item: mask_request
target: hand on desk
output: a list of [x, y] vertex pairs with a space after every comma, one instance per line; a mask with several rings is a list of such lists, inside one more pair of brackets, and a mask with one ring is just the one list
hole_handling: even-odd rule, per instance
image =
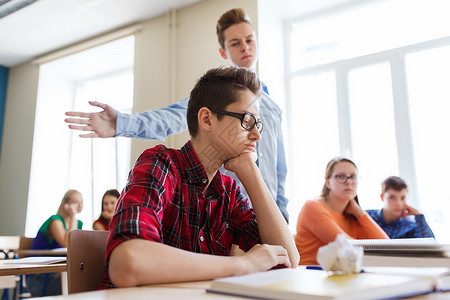
[[287, 251], [281, 246], [277, 246], [265, 244], [258, 244], [251, 249], [243, 255], [237, 258], [242, 259], [242, 264], [244, 267], [244, 274], [250, 274], [250, 273], [266, 271], [273, 268], [278, 268], [283, 267], [290, 268], [291, 266], [288, 255]]

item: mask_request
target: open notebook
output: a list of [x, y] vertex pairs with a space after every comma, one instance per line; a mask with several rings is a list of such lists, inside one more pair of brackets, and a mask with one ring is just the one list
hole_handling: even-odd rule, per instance
[[448, 275], [445, 271], [435, 273], [429, 276], [415, 276], [392, 272], [367, 272], [351, 275], [337, 275], [324, 271], [304, 269], [300, 267], [296, 269], [281, 269], [241, 276], [228, 277], [214, 280], [207, 291], [210, 292], [267, 299], [332, 299], [336, 300], [343, 299], [378, 299], [406, 297], [421, 294], [430, 293], [436, 290], [436, 277]]
[[60, 256], [31, 256], [33, 257], [29, 257], [18, 259], [14, 259], [8, 260], [3, 263], [7, 264], [51, 264], [66, 263], [66, 257]]

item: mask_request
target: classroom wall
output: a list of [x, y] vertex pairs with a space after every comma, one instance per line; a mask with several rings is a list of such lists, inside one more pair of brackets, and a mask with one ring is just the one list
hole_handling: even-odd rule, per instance
[[6, 88], [7, 86], [9, 69], [5, 67], [0, 65], [0, 157], [1, 155], [2, 134], [3, 132], [4, 114], [6, 99]]
[[30, 172], [34, 122], [35, 114], [38, 79], [38, 67], [28, 63], [10, 68], [7, 90], [5, 116], [4, 120], [2, 150], [1, 149], [0, 166], [0, 235], [19, 235], [24, 233], [26, 211], [28, 195], [29, 174]]
[[[176, 11], [174, 16], [166, 15], [143, 23], [143, 29], [136, 37], [135, 76], [135, 95], [134, 112], [141, 112], [146, 110], [165, 106], [178, 101], [188, 96], [196, 81], [205, 71], [211, 68], [228, 64], [219, 54], [219, 46], [215, 29], [217, 20], [225, 11], [237, 7], [245, 8], [256, 28], [258, 24], [257, 15], [257, 8], [258, 0], [207, 0]], [[131, 166], [144, 150], [162, 142], [156, 141], [133, 140], [131, 154]], [[165, 143], [171, 147], [180, 147], [190, 138], [186, 130], [185, 132], [166, 139]], [[171, 26], [175, 18], [175, 28]]]
[[[219, 55], [215, 27], [217, 20], [223, 12], [236, 6], [246, 9], [257, 29], [257, 8], [258, 0], [206, 0], [189, 7], [177, 10], [174, 15], [168, 14], [142, 23], [142, 29], [136, 36], [134, 111], [138, 112], [167, 105], [181, 99], [188, 95], [196, 80], [209, 68], [227, 64]], [[28, 62], [10, 69], [7, 90], [3, 140], [0, 162], [0, 235], [24, 235], [31, 161], [39, 70], [37, 66]], [[132, 164], [145, 149], [161, 142], [133, 140], [131, 158]], [[188, 140], [187, 132], [166, 139], [165, 144], [172, 147], [180, 147]], [[174, 18], [176, 25], [174, 29], [170, 26]], [[49, 215], [55, 210], [49, 208]]]

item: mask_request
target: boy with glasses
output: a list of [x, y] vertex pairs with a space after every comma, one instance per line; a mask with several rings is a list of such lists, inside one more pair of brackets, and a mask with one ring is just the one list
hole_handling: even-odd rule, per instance
[[[135, 286], [147, 284], [204, 280], [269, 270], [274, 267], [296, 267], [300, 259], [288, 227], [267, 189], [251, 154], [255, 151], [256, 143], [261, 137], [262, 124], [259, 119], [261, 85], [255, 74], [243, 68], [232, 68], [211, 69], [200, 79], [192, 91], [187, 111], [187, 122], [191, 139], [180, 149], [169, 149], [162, 145], [146, 150], [137, 161], [129, 176], [128, 182], [117, 204], [116, 213], [112, 220], [110, 234], [106, 248], [107, 273], [100, 287], [121, 286]], [[220, 173], [219, 169], [221, 165], [235, 173], [247, 189], [250, 199], [245, 198], [233, 179]], [[229, 256], [233, 242], [246, 252], [243, 256]]]
[[417, 209], [407, 204], [408, 192], [408, 188], [406, 182], [398, 176], [390, 176], [382, 182], [382, 191], [380, 197], [385, 206], [380, 210], [367, 210], [368, 213], [389, 236], [391, 238], [434, 238], [434, 235], [431, 229], [427, 223], [424, 215], [420, 213]]

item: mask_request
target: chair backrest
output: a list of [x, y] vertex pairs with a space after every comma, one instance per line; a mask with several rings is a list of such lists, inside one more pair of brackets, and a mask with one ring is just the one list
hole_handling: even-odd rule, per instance
[[104, 261], [106, 244], [109, 232], [110, 231], [78, 230], [71, 230], [68, 236], [67, 261], [68, 267], [67, 271], [68, 275], [68, 294], [96, 290], [99, 282], [104, 275], [105, 269], [105, 265]]
[[[20, 239], [19, 246], [19, 250], [30, 250], [32, 246], [34, 239], [35, 238], [24, 237], [26, 236], [21, 236]], [[19, 258], [23, 258], [29, 256], [26, 254], [21, 254], [19, 251]]]

